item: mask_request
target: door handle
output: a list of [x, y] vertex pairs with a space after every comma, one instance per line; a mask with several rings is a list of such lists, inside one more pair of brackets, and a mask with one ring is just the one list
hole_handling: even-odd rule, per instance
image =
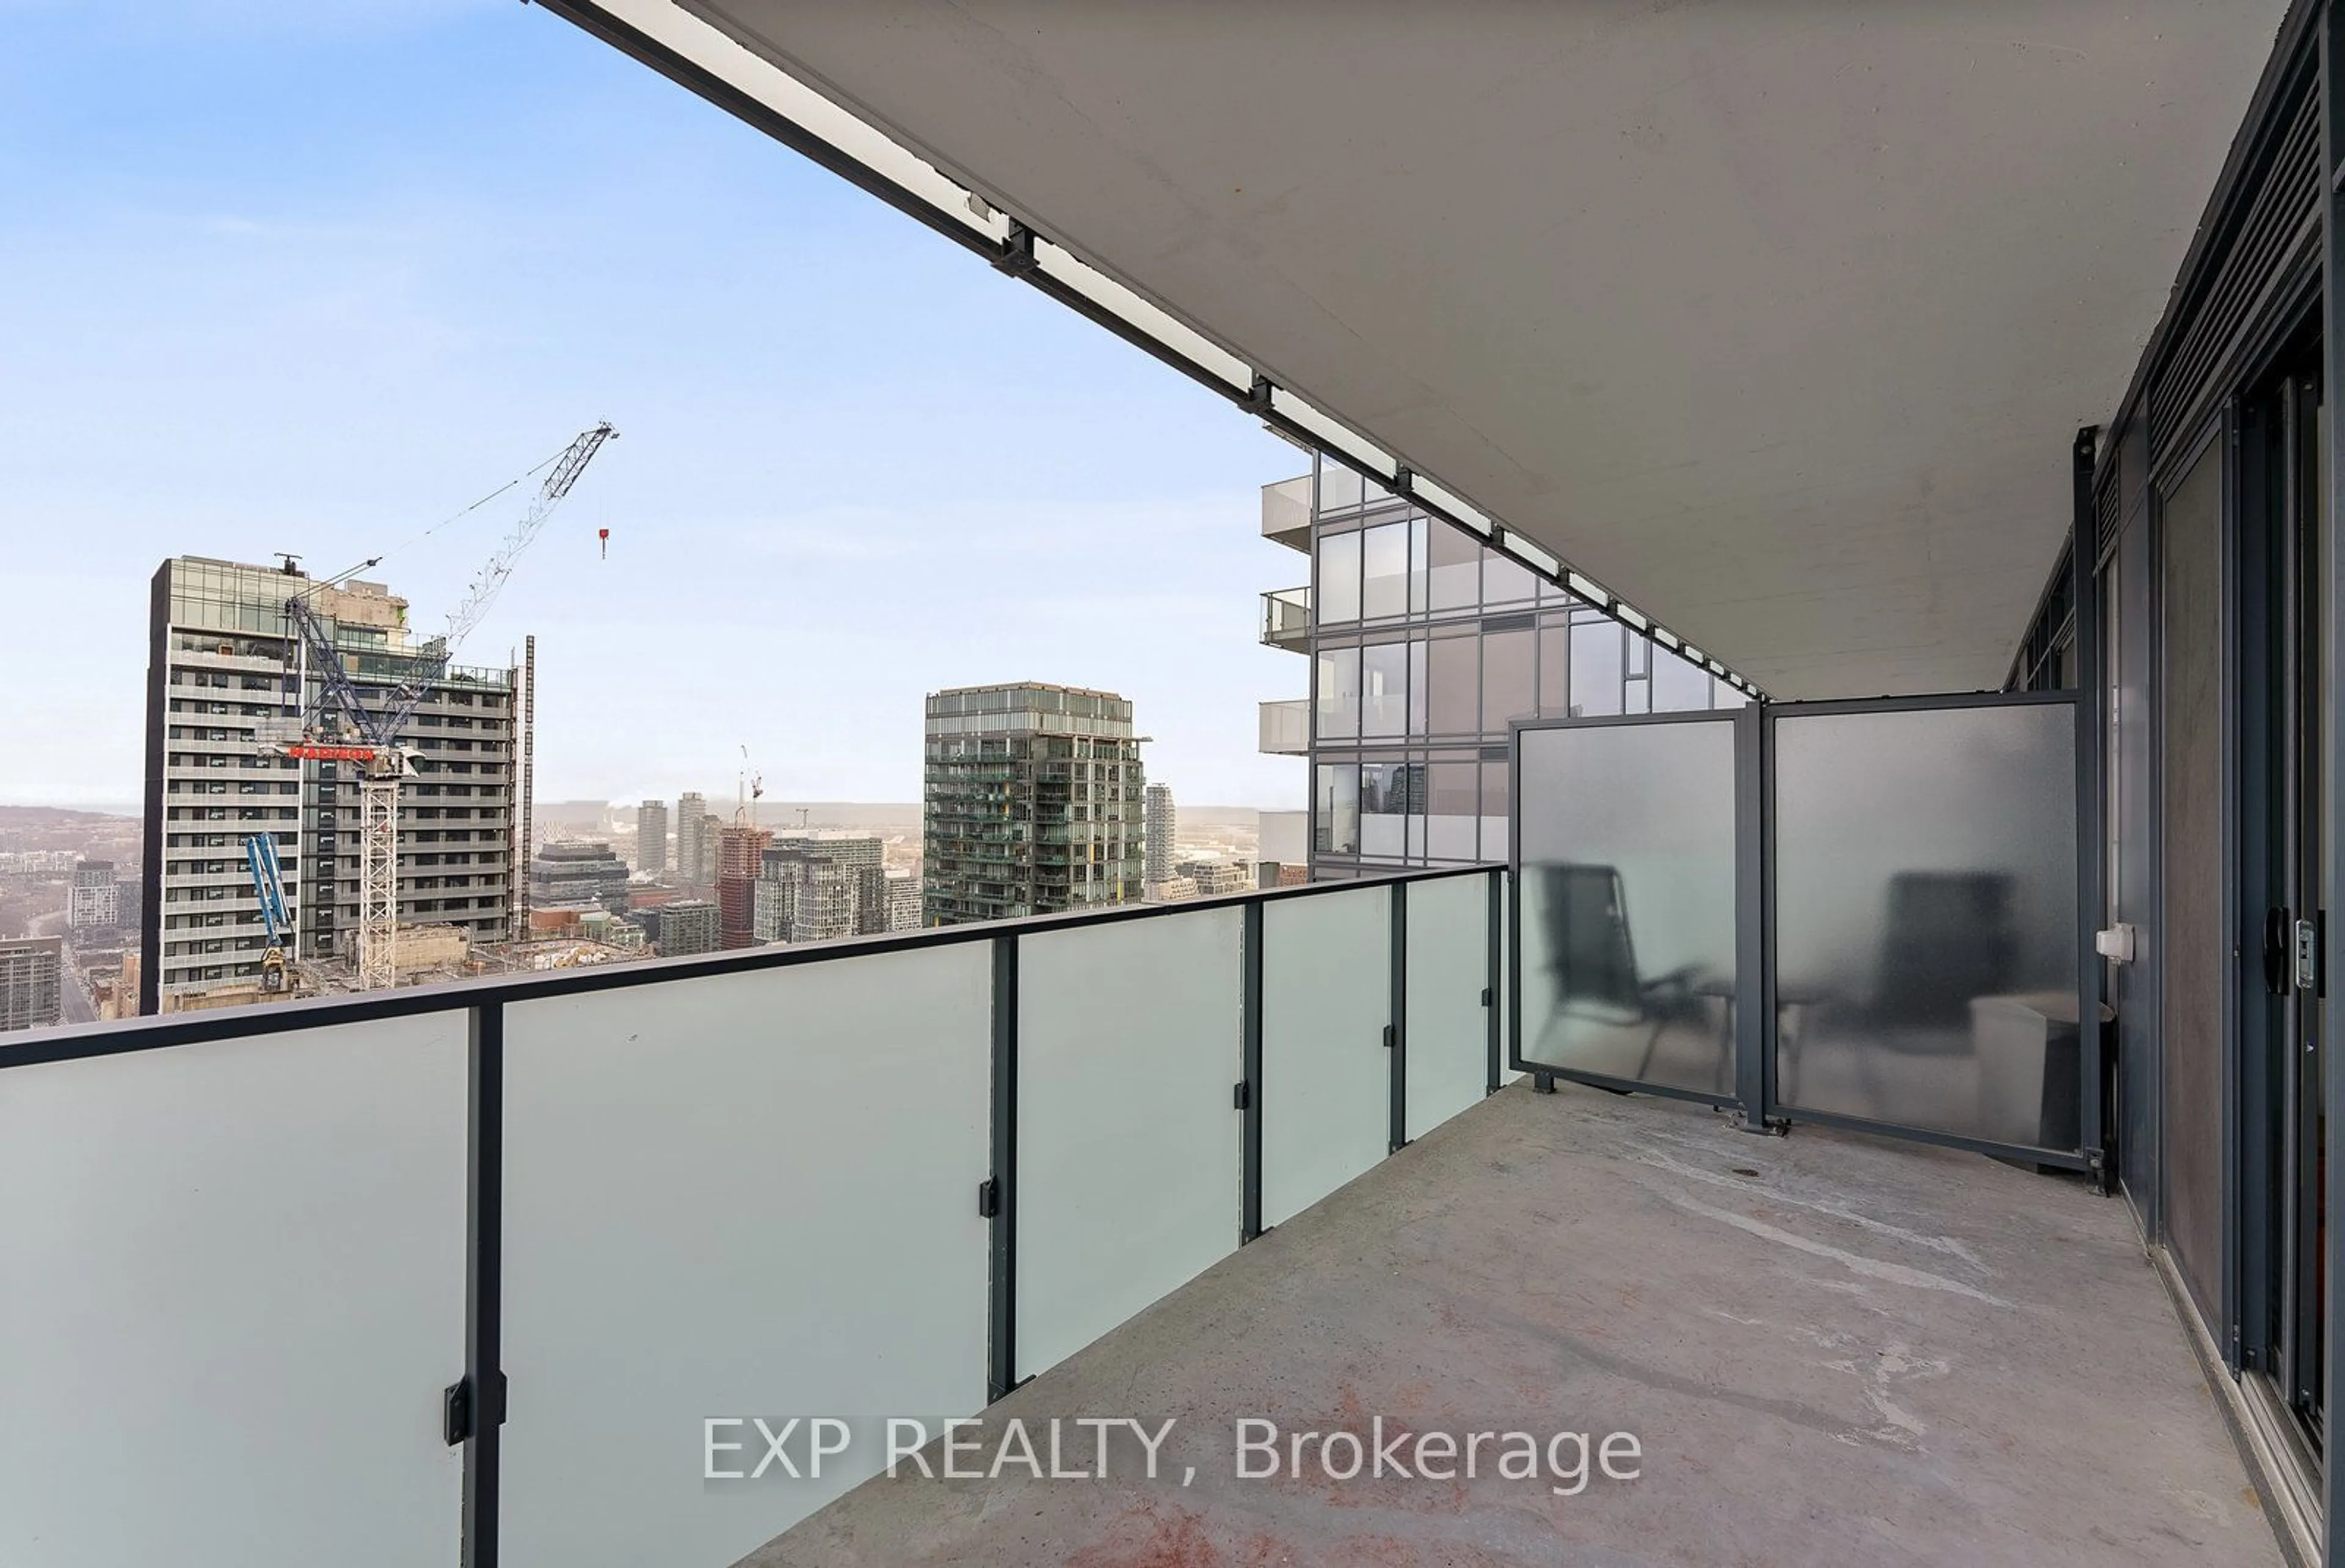
[[2268, 909], [2264, 921], [2261, 955], [2264, 984], [2269, 994], [2280, 996], [2289, 994], [2293, 961], [2292, 945], [2293, 925], [2289, 908], [2275, 906]]

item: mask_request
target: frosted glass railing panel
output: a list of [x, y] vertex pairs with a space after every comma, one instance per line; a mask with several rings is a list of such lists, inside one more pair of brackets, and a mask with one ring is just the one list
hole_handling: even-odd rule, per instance
[[1484, 1006], [1484, 993], [1489, 986], [1489, 875], [1455, 876], [1411, 884], [1406, 890], [1405, 1076], [1404, 1097], [1406, 1136], [1414, 1139], [1484, 1098], [1487, 1084], [1489, 1009]]
[[1383, 1040], [1390, 1012], [1391, 896], [1386, 887], [1376, 887], [1268, 901], [1264, 905], [1263, 1122], [1262, 1198], [1264, 1224], [1281, 1224], [1385, 1158], [1390, 1148], [1390, 1059]]
[[458, 1011], [0, 1070], [0, 1560], [14, 1567], [231, 1563], [244, 1568], [452, 1563], [458, 1549], [462, 1454], [442, 1441], [442, 1391], [462, 1373], [467, 1103], [465, 1015]]
[[1520, 730], [1516, 821], [1521, 835], [1522, 1057], [1542, 1066], [1721, 1096], [1731, 1093], [1735, 958], [1735, 816], [1732, 722], [1706, 720]]
[[1778, 717], [1775, 731], [1778, 1095], [1785, 1106], [2071, 1152], [2080, 1145], [2074, 717], [2067, 703]]
[[[503, 1363], [512, 1387], [503, 1452], [504, 1563], [514, 1568], [614, 1568], [647, 1563], [723, 1568], [883, 1465], [888, 1416], [938, 1421], [972, 1413], [985, 1402], [988, 1229], [975, 1199], [989, 1168], [990, 945], [974, 941], [514, 1005], [506, 1013]], [[804, 1472], [815, 1416], [848, 1421], [853, 1446], [800, 1480], [774, 1465], [756, 1479], [706, 1479], [705, 1469], [752, 1471], [767, 1451], [754, 1426], [720, 1429], [716, 1439], [746, 1446], [708, 1455], [706, 1421], [802, 1418], [787, 1452]]]
[[1044, 1371], [1236, 1249], [1241, 1221], [1243, 1118], [1231, 1089], [1243, 1076], [1243, 910], [1228, 906], [1020, 936], [1019, 946], [1018, 1375]]

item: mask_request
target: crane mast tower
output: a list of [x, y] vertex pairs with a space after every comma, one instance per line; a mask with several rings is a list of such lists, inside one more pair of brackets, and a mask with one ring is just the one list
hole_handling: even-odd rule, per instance
[[307, 663], [319, 680], [315, 707], [305, 711], [300, 739], [284, 748], [287, 754], [306, 759], [351, 762], [362, 767], [360, 786], [360, 893], [357, 984], [359, 989], [388, 988], [396, 983], [398, 814], [401, 784], [414, 774], [415, 754], [398, 738], [432, 687], [445, 677], [454, 652], [482, 621], [521, 557], [603, 444], [618, 434], [607, 420], [582, 432], [558, 457], [526, 512], [473, 581], [443, 635], [428, 640], [415, 657], [404, 681], [371, 703], [305, 592], [289, 598], [285, 608]]

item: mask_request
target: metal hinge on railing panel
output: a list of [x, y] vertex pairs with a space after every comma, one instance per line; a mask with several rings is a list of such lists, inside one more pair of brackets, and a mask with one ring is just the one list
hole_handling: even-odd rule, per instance
[[[448, 1447], [459, 1446], [472, 1438], [478, 1431], [476, 1404], [472, 1380], [468, 1375], [443, 1390], [443, 1435]], [[502, 1372], [495, 1375], [493, 1404], [494, 1424], [503, 1425], [507, 1418], [507, 1381]]]
[[978, 1217], [990, 1219], [1000, 1214], [1000, 1187], [998, 1179], [990, 1177], [980, 1183], [978, 1190]]
[[1233, 1108], [1243, 1112], [1251, 1108], [1251, 1085], [1249, 1081], [1241, 1080], [1233, 1085]]

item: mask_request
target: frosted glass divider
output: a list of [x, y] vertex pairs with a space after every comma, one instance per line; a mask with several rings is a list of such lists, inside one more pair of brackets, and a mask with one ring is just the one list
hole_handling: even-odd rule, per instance
[[2015, 698], [1841, 711], [1785, 708], [1773, 714], [1774, 897], [1778, 1101], [1790, 1111], [1845, 1117], [2023, 1148], [2080, 1153], [2086, 1076], [2098, 1069], [2096, 1029], [2079, 1030], [2076, 711], [2069, 700]]
[[1628, 1084], [1727, 1103], [1736, 1090], [1733, 1007], [1739, 982], [1737, 732], [1732, 713], [1706, 713], [1518, 724], [1514, 733], [1518, 932], [1511, 942], [1521, 971], [1509, 979], [1520, 1002], [1518, 1057], [1532, 1070]]
[[1019, 936], [1018, 1375], [1041, 1373], [1236, 1249], [1240, 1225], [1243, 1118], [1232, 1092], [1242, 1075], [1242, 908], [1233, 905]]
[[457, 1561], [462, 1452], [443, 1443], [441, 1391], [463, 1371], [468, 1014], [460, 1009], [0, 1069], [0, 1561], [14, 1565], [194, 1563], [296, 1568], [324, 1563], [394, 1568]]
[[[512, 1398], [503, 1440], [503, 1561], [513, 1568], [652, 1562], [722, 1568], [884, 1466], [887, 1417], [939, 1421], [973, 1413], [986, 1402], [988, 1230], [975, 1199], [990, 1163], [991, 943], [975, 940], [507, 1005], [505, 1029], [503, 1356]], [[844, 1420], [854, 1443], [813, 1478], [705, 1479], [708, 1420]], [[752, 1469], [766, 1446], [749, 1425], [717, 1433], [746, 1448], [714, 1455], [716, 1468]]]
[[1390, 1018], [1391, 895], [1388, 886], [1375, 886], [1267, 901], [1264, 907], [1263, 1211], [1266, 1226], [1283, 1223], [1383, 1159], [1390, 1149], [1391, 1067], [1383, 1036]]
[[1408, 884], [1406, 895], [1404, 1103], [1406, 1135], [1412, 1141], [1484, 1098], [1487, 1086], [1489, 1014], [1482, 1000], [1489, 986], [1488, 875], [1451, 876]]

